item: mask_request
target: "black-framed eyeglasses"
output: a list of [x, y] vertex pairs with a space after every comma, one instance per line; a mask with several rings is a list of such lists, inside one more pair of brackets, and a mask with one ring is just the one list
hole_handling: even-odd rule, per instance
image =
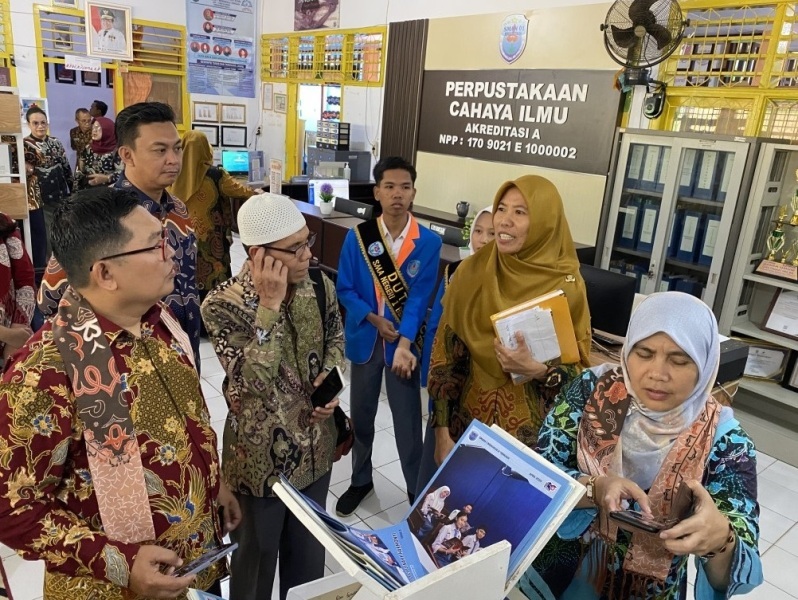
[[[166, 230], [161, 230], [161, 239], [158, 244], [150, 247], [127, 251], [111, 255], [99, 259], [94, 263], [102, 261], [149, 252], [160, 249], [161, 253], [161, 260], [165, 262], [166, 258], [167, 239]], [[94, 265], [91, 265], [90, 270], [92, 270]]]
[[276, 250], [282, 252], [294, 254], [297, 259], [300, 258], [306, 248], [311, 248], [315, 243], [317, 236], [316, 232], [311, 232], [306, 242], [294, 248], [280, 248], [269, 245], [261, 245], [257, 247], [267, 249]]

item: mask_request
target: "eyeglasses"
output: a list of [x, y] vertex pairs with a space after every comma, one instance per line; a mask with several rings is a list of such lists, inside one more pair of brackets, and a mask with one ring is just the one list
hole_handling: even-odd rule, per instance
[[[161, 260], [165, 262], [166, 258], [167, 239], [166, 230], [161, 230], [161, 239], [158, 244], [150, 247], [127, 251], [111, 255], [99, 259], [95, 262], [98, 262], [128, 256], [139, 254], [156, 250], [161, 250]], [[90, 270], [92, 270], [94, 265], [91, 265]]]
[[267, 249], [276, 250], [282, 252], [294, 254], [297, 259], [301, 257], [305, 249], [313, 246], [316, 240], [317, 236], [316, 232], [311, 232], [306, 242], [294, 248], [281, 248], [269, 245], [261, 245], [257, 247]]

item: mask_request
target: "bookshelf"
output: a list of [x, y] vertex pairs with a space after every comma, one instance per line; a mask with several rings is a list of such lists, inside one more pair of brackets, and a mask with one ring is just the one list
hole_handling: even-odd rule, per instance
[[[798, 186], [796, 171], [798, 167], [798, 149], [785, 144], [769, 143], [763, 145], [751, 187], [745, 221], [736, 242], [737, 249], [733, 257], [726, 301], [719, 322], [721, 333], [773, 345], [793, 354], [798, 353], [798, 340], [761, 329], [775, 295], [780, 291], [798, 292], [798, 283], [773, 278], [755, 272], [756, 267], [767, 253], [766, 242], [769, 232], [773, 230], [778, 207], [789, 203]], [[741, 420], [761, 450], [791, 464], [798, 462], [798, 393], [782, 386], [781, 382], [743, 378], [734, 406], [740, 408]], [[793, 240], [798, 238], [798, 227], [787, 226], [785, 248], [789, 248]], [[784, 376], [789, 380], [795, 369], [794, 365]], [[790, 207], [788, 217], [793, 214]]]
[[[0, 178], [0, 211], [13, 219], [23, 220], [23, 236], [28, 254], [32, 256], [30, 225], [28, 216], [27, 188], [24, 156], [22, 124], [20, 116], [20, 100], [17, 88], [0, 86], [0, 134], [3, 157]], [[13, 166], [15, 162], [20, 167], [15, 171]]]
[[745, 217], [745, 210], [757, 156], [764, 139], [716, 136], [637, 130], [620, 130], [618, 137], [618, 152], [605, 198], [597, 255], [598, 266], [637, 278], [638, 292], [645, 294], [668, 290], [678, 290], [700, 297], [720, 316], [731, 269], [729, 257], [736, 251], [738, 235]]

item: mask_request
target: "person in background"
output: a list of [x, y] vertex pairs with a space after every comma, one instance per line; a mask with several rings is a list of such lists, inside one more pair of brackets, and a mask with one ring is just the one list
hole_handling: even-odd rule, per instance
[[192, 129], [183, 136], [183, 165], [180, 175], [170, 188], [171, 193], [184, 201], [189, 213], [197, 240], [197, 286], [201, 301], [218, 285], [232, 277], [230, 249], [232, 242], [232, 231], [233, 219], [231, 198], [246, 199], [254, 195], [255, 191], [239, 183], [220, 167], [213, 166], [213, 150], [205, 134]]
[[[561, 392], [540, 431], [539, 454], [585, 485], [588, 491], [520, 581], [519, 588], [528, 598], [623, 599], [634, 597], [708, 600], [746, 593], [763, 582], [762, 567], [758, 549], [759, 529], [756, 454], [753, 442], [735, 418], [731, 407], [723, 407], [710, 395], [719, 369], [720, 347], [716, 318], [704, 302], [680, 291], [650, 294], [632, 314], [619, 365], [605, 364], [588, 369]], [[693, 497], [691, 515], [657, 534], [629, 531], [607, 516], [625, 504], [655, 519], [668, 518], [680, 487], [688, 485]], [[687, 588], [689, 555], [695, 556], [696, 574], [693, 590]]]
[[110, 185], [116, 182], [121, 172], [121, 158], [117, 150], [117, 142], [114, 122], [106, 117], [96, 117], [92, 125], [92, 140], [90, 145], [85, 148], [79, 157], [78, 164], [75, 174], [75, 178], [78, 189], [83, 189], [100, 185]]
[[91, 105], [89, 111], [90, 115], [94, 118], [101, 117], [106, 117], [108, 110], [108, 105], [104, 102], [100, 100], [94, 100]]
[[[424, 351], [422, 356], [421, 379], [421, 387], [426, 387], [427, 383], [432, 346], [438, 327], [443, 310], [443, 297], [452, 277], [463, 260], [446, 265], [428, 321], [424, 342]], [[416, 492], [417, 496], [421, 494], [438, 468], [435, 458], [435, 438], [431, 416], [427, 421]], [[471, 224], [469, 235], [469, 250], [472, 255], [494, 239], [495, 235], [492, 216], [492, 207], [485, 207], [476, 214]], [[430, 398], [428, 408], [429, 414], [433, 414], [434, 408], [433, 403]]]
[[73, 182], [73, 174], [63, 146], [59, 140], [48, 135], [48, 117], [40, 107], [32, 106], [26, 113], [26, 119], [31, 131], [30, 135], [24, 138], [24, 157], [27, 181], [28, 203], [31, 232], [32, 257], [35, 268], [43, 270], [46, 266], [50, 251], [49, 240], [53, 215], [56, 209], [71, 193]]
[[239, 499], [245, 524], [231, 536], [239, 545], [232, 558], [231, 600], [259, 600], [271, 598], [279, 556], [279, 598], [284, 600], [291, 588], [324, 576], [324, 548], [270, 489], [281, 474], [317, 504], [324, 505], [328, 492], [337, 437], [334, 420], [329, 418], [338, 402], [337, 398], [322, 407], [314, 407], [310, 396], [334, 367], [343, 367], [343, 330], [333, 283], [319, 271], [311, 275], [309, 270], [315, 234], [310, 233], [302, 214], [289, 198], [269, 193], [255, 196], [245, 202], [238, 213], [240, 237], [248, 256], [239, 274], [213, 289], [202, 304], [202, 316], [215, 350], [226, 374], [224, 394], [230, 408], [224, 431], [222, 472], [224, 479]]
[[453, 522], [445, 525], [441, 527], [435, 539], [431, 545], [431, 549], [438, 566], [442, 567], [451, 563], [463, 549], [462, 543], [458, 543], [462, 537], [461, 533], [467, 526], [467, 519], [466, 515], [461, 515]]
[[361, 224], [347, 234], [341, 252], [338, 268], [337, 290], [340, 301], [346, 311], [345, 324], [346, 355], [352, 362], [351, 389], [351, 414], [354, 427], [353, 472], [349, 489], [341, 495], [336, 505], [336, 512], [340, 517], [352, 514], [366, 497], [373, 493], [372, 452], [374, 429], [383, 373], [395, 430], [397, 446], [409, 501], [413, 505], [422, 449], [422, 420], [419, 364], [426, 313], [435, 288], [441, 245], [440, 237], [418, 223], [409, 210], [415, 197], [416, 169], [400, 156], [380, 159], [374, 169], [374, 193], [383, 210], [379, 218]]
[[132, 190], [100, 187], [76, 193], [55, 214], [52, 249], [71, 282], [58, 306], [58, 317], [47, 322], [13, 357], [0, 382], [0, 443], [3, 449], [3, 492], [0, 496], [0, 541], [27, 559], [45, 561], [44, 597], [50, 600], [153, 598], [183, 598], [188, 587], [220, 593], [218, 582], [227, 569], [219, 562], [194, 576], [174, 577], [174, 568], [218, 547], [224, 535], [241, 521], [237, 501], [219, 478], [217, 442], [203, 396], [189, 340], [166, 305], [158, 300], [174, 289], [175, 252], [167, 243], [163, 224], [143, 207]]
[[35, 280], [33, 266], [24, 245], [16, 223], [5, 214], [0, 213], [0, 344], [2, 344], [2, 363], [22, 346], [33, 333], [30, 326], [35, 306]]
[[[496, 423], [527, 446], [534, 448], [542, 421], [561, 386], [590, 364], [590, 322], [584, 283], [560, 196], [555, 186], [545, 178], [529, 175], [502, 184], [495, 197], [493, 208], [495, 240], [459, 266], [443, 299], [444, 309], [433, 345], [428, 384], [429, 393], [434, 402], [432, 421], [436, 437], [436, 462], [441, 462], [470, 422], [475, 418], [489, 425]], [[555, 290], [562, 290], [566, 295], [580, 355], [578, 364], [547, 365], [536, 361], [519, 334], [515, 350], [500, 345], [495, 337], [491, 315]], [[516, 373], [530, 378], [527, 383], [515, 386], [509, 373]]]
[[419, 510], [423, 519], [423, 521], [417, 533], [418, 538], [422, 538], [428, 534], [434, 528], [435, 524], [445, 518], [444, 508], [446, 499], [450, 494], [450, 488], [444, 485], [427, 494]]
[[474, 533], [467, 535], [462, 538], [462, 542], [465, 549], [461, 554], [461, 556], [468, 556], [478, 551], [481, 547], [481, 540], [486, 536], [486, 527], [481, 525], [474, 530]]
[[[157, 102], [142, 102], [127, 107], [120, 112], [115, 123], [115, 132], [124, 170], [114, 185], [118, 189], [130, 190], [136, 194], [141, 205], [162, 222], [166, 232], [167, 245], [174, 250], [178, 272], [174, 279], [174, 288], [168, 292], [164, 300], [189, 336], [198, 369], [200, 365], [199, 350], [201, 321], [199, 300], [196, 288], [196, 242], [186, 207], [181, 200], [168, 193], [167, 188], [179, 177], [182, 161], [182, 143], [175, 125], [175, 114], [170, 106]], [[56, 260], [51, 259], [37, 297], [39, 309], [47, 317], [55, 313], [59, 302], [68, 282], [65, 273]]]
[[83, 150], [91, 144], [92, 138], [92, 117], [88, 109], [84, 108], [78, 108], [75, 113], [75, 120], [77, 125], [71, 129], [69, 133], [71, 148], [75, 153], [78, 161]]

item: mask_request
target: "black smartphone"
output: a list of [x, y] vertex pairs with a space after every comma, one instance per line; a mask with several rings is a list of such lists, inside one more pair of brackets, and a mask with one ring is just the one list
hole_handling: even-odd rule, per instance
[[196, 559], [184, 564], [176, 569], [171, 575], [178, 577], [199, 573], [232, 552], [238, 547], [238, 543], [234, 543], [221, 546], [204, 554]]
[[639, 511], [628, 510], [610, 512], [610, 517], [619, 523], [619, 528], [629, 530], [622, 525], [627, 525], [640, 530], [656, 534], [673, 526], [679, 521], [676, 519], [658, 519], [652, 518]]
[[336, 366], [330, 371], [320, 385], [314, 391], [311, 396], [311, 402], [313, 407], [324, 407], [336, 397], [340, 394], [344, 387], [343, 377], [339, 367]]

